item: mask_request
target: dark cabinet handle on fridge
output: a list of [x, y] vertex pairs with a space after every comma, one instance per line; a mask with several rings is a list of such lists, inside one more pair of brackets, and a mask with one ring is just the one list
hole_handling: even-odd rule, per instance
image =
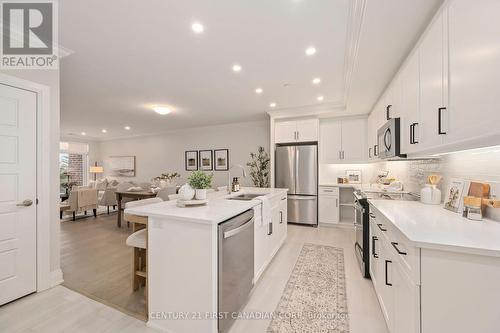
[[448, 134], [446, 132], [442, 130], [442, 111], [446, 110], [448, 108], [444, 107], [440, 107], [439, 109], [438, 107], [438, 134], [440, 135], [444, 135]]
[[375, 242], [379, 239], [375, 236], [372, 236], [372, 255], [374, 258], [378, 258], [378, 254], [376, 253], [375, 246], [376, 243]]
[[388, 263], [392, 263], [392, 261], [390, 260], [385, 260], [385, 284], [388, 286], [392, 286], [392, 283], [389, 283], [388, 280]]

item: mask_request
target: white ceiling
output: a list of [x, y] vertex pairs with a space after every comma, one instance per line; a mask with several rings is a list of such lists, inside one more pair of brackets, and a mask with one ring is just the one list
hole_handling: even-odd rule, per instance
[[[79, 135], [83, 130], [89, 138], [102, 139], [161, 132], [175, 129], [265, 119], [271, 102], [277, 102], [277, 109], [304, 109], [347, 104], [347, 112], [354, 114], [368, 112], [442, 0], [366, 0], [364, 16], [354, 14], [354, 8], [364, 8], [365, 0], [182, 0], [143, 0], [139, 1], [109, 0], [64, 0], [59, 3], [61, 44], [75, 52], [61, 61], [61, 135]], [[166, 116], [157, 115], [149, 107], [159, 104], [171, 106], [174, 111]], [[192, 32], [191, 25], [195, 20], [203, 23], [206, 31], [198, 36]], [[313, 44], [318, 52], [310, 58], [305, 55], [305, 49]], [[236, 74], [230, 69], [235, 62], [244, 68]], [[316, 76], [323, 80], [318, 87], [310, 82]], [[364, 17], [359, 34], [354, 28], [361, 23], [360, 17]], [[265, 91], [259, 95], [254, 92], [258, 86]], [[322, 103], [315, 100], [318, 95], [324, 96]], [[354, 46], [358, 47], [358, 56], [352, 52]], [[129, 132], [122, 128], [127, 125], [133, 127]], [[107, 134], [100, 132], [105, 127]]]

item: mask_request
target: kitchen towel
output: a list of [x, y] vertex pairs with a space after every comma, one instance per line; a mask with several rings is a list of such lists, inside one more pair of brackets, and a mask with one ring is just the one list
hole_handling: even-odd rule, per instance
[[272, 216], [271, 215], [271, 208], [270, 203], [267, 197], [265, 196], [260, 196], [255, 198], [257, 200], [261, 201], [261, 219], [260, 226], [269, 224], [271, 221]]

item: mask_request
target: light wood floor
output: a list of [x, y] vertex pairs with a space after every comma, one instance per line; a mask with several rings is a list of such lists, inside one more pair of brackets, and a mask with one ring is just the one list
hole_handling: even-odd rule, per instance
[[[335, 246], [344, 249], [346, 280], [350, 333], [388, 333], [371, 281], [362, 277], [355, 257], [353, 245], [353, 231], [339, 228], [316, 228], [296, 226], [289, 226], [289, 230], [287, 240], [259, 281], [243, 311], [274, 311], [304, 243], [311, 243]], [[29, 296], [0, 308], [0, 332], [92, 332], [156, 332], [145, 326], [145, 323], [73, 292], [63, 287], [57, 287], [50, 290]], [[265, 333], [270, 320], [238, 320], [231, 329], [231, 333]], [[99, 231], [100, 245], [105, 251], [109, 246], [101, 243], [114, 237], [106, 236], [106, 230], [112, 231], [113, 224], [103, 223], [95, 226]], [[88, 263], [103, 255], [90, 247], [87, 256]], [[125, 238], [127, 233], [124, 229], [116, 233]], [[79, 235], [63, 236], [66, 242]], [[107, 254], [115, 259], [123, 254]], [[85, 226], [79, 226], [77, 230], [84, 230]], [[116, 273], [121, 271], [116, 266]], [[106, 280], [103, 274], [100, 278]], [[65, 232], [69, 229], [64, 226]], [[101, 271], [94, 268], [96, 272]], [[100, 292], [106, 294], [105, 290]]]
[[108, 215], [102, 214], [96, 218], [90, 217], [61, 223], [61, 265], [65, 286], [142, 319], [146, 319], [144, 291], [142, 287], [137, 292], [132, 292], [132, 262], [133, 250], [125, 244], [126, 239], [131, 232], [132, 228], [127, 228], [126, 223], [122, 224], [122, 228], [116, 228], [117, 212]]

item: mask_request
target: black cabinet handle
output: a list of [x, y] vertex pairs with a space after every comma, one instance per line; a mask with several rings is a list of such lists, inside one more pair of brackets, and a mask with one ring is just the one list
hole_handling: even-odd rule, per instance
[[374, 258], [378, 258], [378, 255], [375, 250], [375, 242], [379, 239], [375, 236], [372, 236], [372, 255]]
[[385, 260], [385, 284], [388, 286], [392, 286], [392, 283], [389, 283], [388, 280], [388, 263], [392, 263], [393, 262], [389, 260]]
[[382, 224], [377, 224], [377, 225], [381, 231], [385, 232], [386, 231], [388, 230], [383, 228], [382, 229]]
[[269, 223], [268, 234], [268, 236], [272, 235], [273, 231], [273, 223], [271, 223], [273, 222]]
[[438, 133], [439, 135], [443, 135], [447, 134], [446, 132], [442, 130], [442, 111], [446, 110], [448, 108], [444, 107], [440, 107], [439, 109], [438, 107]]
[[398, 254], [403, 255], [407, 255], [407, 253], [402, 251], [398, 248], [398, 243], [396, 242], [391, 242], [392, 246], [394, 247]]
[[409, 140], [410, 144], [414, 144], [413, 137], [414, 137], [413, 133], [414, 135], [414, 124], [411, 124], [409, 127]]
[[373, 213], [369, 213], [369, 216], [374, 219], [376, 218], [374, 214]]
[[392, 106], [393, 105], [387, 105], [386, 110], [386, 119], [389, 120], [391, 119], [390, 114], [390, 110]]
[[415, 138], [415, 129], [418, 124], [419, 126], [419, 123], [415, 123], [411, 124], [413, 125], [413, 144], [417, 144], [419, 143]]
[[372, 149], [370, 146], [369, 151], [369, 158], [373, 157], [372, 156]]
[[284, 212], [280, 211], [280, 224], [284, 223], [283, 222], [283, 213]]
[[376, 145], [374, 145], [374, 156], [378, 156], [379, 155], [378, 152], [378, 144]]

